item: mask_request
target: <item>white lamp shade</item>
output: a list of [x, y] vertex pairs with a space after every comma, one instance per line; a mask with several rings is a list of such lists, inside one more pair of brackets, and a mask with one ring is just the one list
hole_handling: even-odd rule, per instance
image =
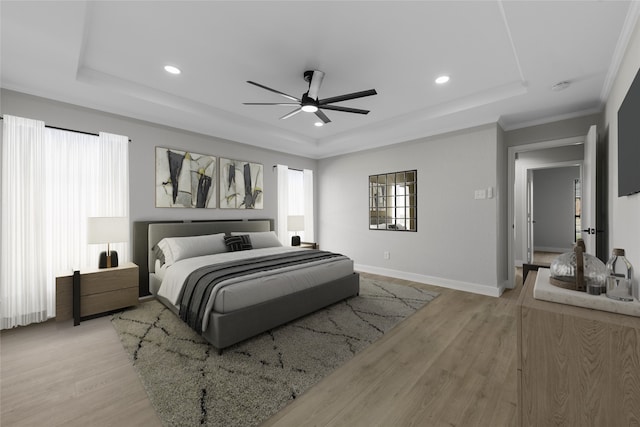
[[287, 225], [288, 231], [303, 231], [304, 229], [304, 216], [302, 215], [292, 215], [287, 217]]
[[93, 244], [110, 243], [127, 242], [129, 239], [129, 222], [127, 217], [88, 217], [88, 243]]

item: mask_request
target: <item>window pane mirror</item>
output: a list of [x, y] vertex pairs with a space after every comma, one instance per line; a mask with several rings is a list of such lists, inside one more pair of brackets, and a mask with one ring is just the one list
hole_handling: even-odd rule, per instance
[[408, 231], [417, 231], [417, 170], [411, 170], [391, 173], [378, 174], [369, 176], [369, 228], [375, 230]]

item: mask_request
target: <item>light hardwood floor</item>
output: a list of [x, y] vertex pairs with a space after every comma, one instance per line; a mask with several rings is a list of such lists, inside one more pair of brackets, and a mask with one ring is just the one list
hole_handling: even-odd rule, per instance
[[110, 322], [109, 316], [83, 322], [75, 328], [72, 320], [58, 323], [54, 321], [3, 331], [0, 337], [0, 426], [161, 426], [160, 421], [150, 403], [142, 385]]
[[[440, 292], [440, 296], [309, 390], [264, 424], [272, 426], [515, 426], [517, 409], [516, 366], [516, 303], [521, 286], [497, 298], [488, 297], [394, 279], [384, 278], [398, 283], [423, 287]], [[144, 390], [107, 317], [84, 322], [74, 329], [69, 322], [64, 326], [51, 322], [2, 332], [0, 345], [1, 411], [0, 426], [73, 426], [134, 425], [157, 426], [161, 424], [147, 398]]]

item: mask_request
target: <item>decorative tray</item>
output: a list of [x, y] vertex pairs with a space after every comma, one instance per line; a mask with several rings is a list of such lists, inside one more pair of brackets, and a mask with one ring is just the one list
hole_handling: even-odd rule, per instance
[[550, 283], [550, 270], [547, 268], [539, 268], [534, 286], [533, 295], [535, 299], [543, 300], [553, 302], [616, 313], [640, 317], [640, 302], [636, 300], [629, 302], [613, 300], [605, 295], [591, 295], [583, 292], [566, 289], [555, 286]]

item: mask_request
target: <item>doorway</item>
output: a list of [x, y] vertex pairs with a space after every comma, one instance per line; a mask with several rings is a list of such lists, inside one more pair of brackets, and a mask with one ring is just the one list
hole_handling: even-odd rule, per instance
[[581, 212], [581, 197], [580, 188], [582, 162], [575, 161], [541, 165], [537, 167], [528, 169], [527, 177], [532, 181], [527, 186], [528, 195], [527, 214], [528, 221], [527, 240], [527, 251], [526, 262], [532, 263], [547, 263], [558, 254], [570, 251], [580, 236]]
[[532, 214], [527, 217], [527, 199], [530, 194], [527, 190], [528, 176], [531, 178], [533, 170], [552, 167], [564, 167], [580, 165], [584, 154], [584, 145], [586, 136], [575, 137], [516, 146], [508, 147], [508, 216], [510, 223], [508, 242], [508, 282], [507, 287], [511, 288], [515, 287], [515, 268], [522, 265], [524, 261], [529, 261], [533, 258], [534, 236], [533, 231], [534, 219]]

